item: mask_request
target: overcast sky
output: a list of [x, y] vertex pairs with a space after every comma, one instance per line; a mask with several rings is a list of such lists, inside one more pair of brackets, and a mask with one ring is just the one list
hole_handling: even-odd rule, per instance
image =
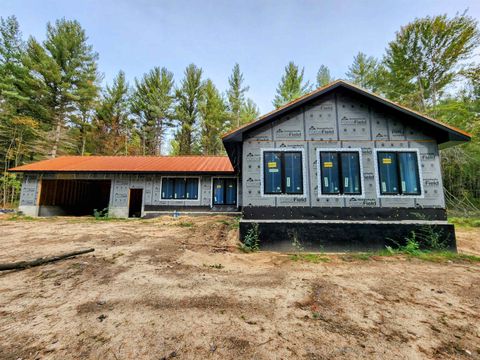
[[386, 46], [400, 28], [416, 17], [446, 13], [450, 15], [469, 9], [468, 14], [480, 19], [480, 0], [465, 0], [364, 1], [294, 1], [226, 0], [222, 1], [98, 0], [0, 0], [0, 16], [17, 15], [24, 37], [31, 35], [40, 40], [44, 40], [46, 23], [62, 17], [78, 20], [86, 31], [90, 42], [100, 56], [99, 65], [108, 83], [120, 69], [124, 70], [130, 82], [155, 66], [164, 66], [174, 73], [177, 82], [181, 79], [185, 67], [192, 62], [203, 68], [205, 76], [211, 78], [221, 91], [226, 91], [228, 77], [235, 62], [239, 63], [250, 88], [248, 95], [259, 105], [262, 114], [273, 108], [271, 101], [285, 65], [291, 60], [305, 68], [306, 77], [313, 80], [320, 64], [327, 65], [335, 78], [343, 78], [354, 55], [360, 51], [378, 57], [382, 56]]

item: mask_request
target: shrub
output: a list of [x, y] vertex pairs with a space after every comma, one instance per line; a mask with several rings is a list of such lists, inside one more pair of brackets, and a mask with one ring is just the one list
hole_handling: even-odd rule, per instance
[[94, 209], [93, 214], [96, 220], [104, 220], [108, 219], [108, 208], [104, 208], [103, 210]]
[[239, 248], [245, 252], [254, 252], [259, 250], [259, 226], [257, 223], [253, 223], [251, 227], [247, 232], [244, 238], [243, 244], [242, 242]]

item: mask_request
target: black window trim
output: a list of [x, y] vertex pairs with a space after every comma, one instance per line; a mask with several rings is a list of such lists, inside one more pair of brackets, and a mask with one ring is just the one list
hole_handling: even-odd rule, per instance
[[[377, 148], [375, 152], [376, 154], [376, 173], [378, 177], [379, 195], [381, 197], [423, 197], [423, 188], [422, 181], [420, 160], [419, 153], [418, 149], [407, 148], [403, 149], [394, 148]], [[400, 163], [398, 155], [400, 153], [414, 153], [416, 158], [417, 166], [417, 174], [416, 179], [420, 189], [418, 193], [403, 193], [401, 183], [402, 182], [400, 168]], [[381, 186], [380, 161], [379, 153], [390, 153], [395, 154], [397, 177], [397, 184], [398, 192], [383, 192]]]
[[[161, 178], [160, 191], [160, 198], [161, 200], [174, 201], [199, 201], [200, 197], [200, 191], [201, 189], [200, 184], [201, 180], [199, 176], [162, 176]], [[163, 195], [163, 183], [164, 179], [197, 179], [197, 196], [195, 199], [179, 198], [164, 198]], [[185, 192], [186, 194], [186, 189], [187, 183], [185, 180]]]
[[[351, 197], [362, 198], [365, 196], [364, 187], [362, 152], [362, 148], [317, 148], [317, 173], [318, 179], [317, 183], [318, 191], [318, 197], [350, 198]], [[338, 153], [357, 153], [359, 162], [358, 173], [360, 181], [360, 192], [356, 193], [344, 193], [343, 191], [344, 185], [342, 169], [341, 156], [338, 155]], [[337, 157], [339, 173], [339, 182], [340, 188], [339, 193], [324, 193], [322, 188], [324, 188], [322, 179], [321, 158], [321, 153], [337, 153]]]
[[[261, 196], [272, 197], [276, 196], [279, 197], [299, 197], [303, 198], [307, 197], [306, 187], [304, 174], [305, 170], [305, 156], [303, 148], [270, 148], [266, 149], [261, 149], [261, 178], [262, 182], [261, 187]], [[302, 188], [302, 193], [287, 193], [285, 189], [286, 189], [286, 182], [284, 178], [285, 168], [284, 153], [299, 153], [301, 157], [301, 175], [300, 173]], [[265, 188], [266, 184], [265, 179], [265, 153], [277, 153], [281, 154], [281, 188], [282, 188], [280, 193], [274, 192], [267, 192]]]

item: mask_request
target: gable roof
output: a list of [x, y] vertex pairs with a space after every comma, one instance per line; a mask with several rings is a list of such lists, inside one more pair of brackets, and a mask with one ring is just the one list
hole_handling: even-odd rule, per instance
[[37, 162], [9, 169], [9, 171], [16, 172], [142, 172], [189, 173], [233, 173], [233, 168], [228, 156], [64, 156], [56, 158]]
[[355, 85], [343, 80], [338, 80], [317, 89], [278, 108], [266, 114], [255, 120], [229, 132], [222, 137], [223, 143], [232, 142], [238, 142], [243, 140], [243, 134], [249, 131], [259, 127], [273, 120], [290, 111], [331, 92], [336, 89], [343, 88], [351, 91], [383, 105], [391, 109], [413, 118], [428, 126], [431, 126], [437, 130], [445, 134], [445, 141], [439, 141], [439, 144], [446, 143], [445, 148], [460, 142], [468, 142], [471, 138], [471, 134], [462, 130], [405, 107]]

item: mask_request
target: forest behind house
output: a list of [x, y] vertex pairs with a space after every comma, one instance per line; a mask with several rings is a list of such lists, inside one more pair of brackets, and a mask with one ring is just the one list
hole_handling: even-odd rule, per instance
[[[239, 65], [235, 64], [228, 78], [228, 88], [222, 91], [209, 79], [205, 77], [203, 69], [193, 64], [187, 66], [181, 79], [174, 79], [173, 73], [160, 64], [128, 84], [124, 71], [120, 70], [111, 83], [105, 83], [98, 65], [99, 55], [89, 43], [87, 34], [78, 21], [62, 19], [46, 25], [46, 38], [42, 43], [32, 37], [25, 38], [15, 16], [0, 18], [0, 164], [3, 170], [0, 179], [0, 207], [14, 206], [18, 201], [22, 175], [7, 173], [8, 168], [59, 155], [220, 155], [225, 153], [220, 139], [222, 134], [259, 117], [259, 108], [248, 95], [249, 87]], [[453, 210], [471, 213], [477, 212], [480, 204], [480, 65], [478, 61], [480, 38], [478, 21], [464, 13], [451, 17], [440, 15], [416, 19], [399, 29], [381, 57], [377, 58], [358, 52], [345, 74], [345, 79], [389, 99], [472, 133], [471, 143], [441, 151], [443, 178], [448, 207]], [[302, 66], [289, 62], [280, 76], [272, 104], [278, 107], [334, 80], [327, 65], [319, 63], [316, 79], [306, 79]]]

